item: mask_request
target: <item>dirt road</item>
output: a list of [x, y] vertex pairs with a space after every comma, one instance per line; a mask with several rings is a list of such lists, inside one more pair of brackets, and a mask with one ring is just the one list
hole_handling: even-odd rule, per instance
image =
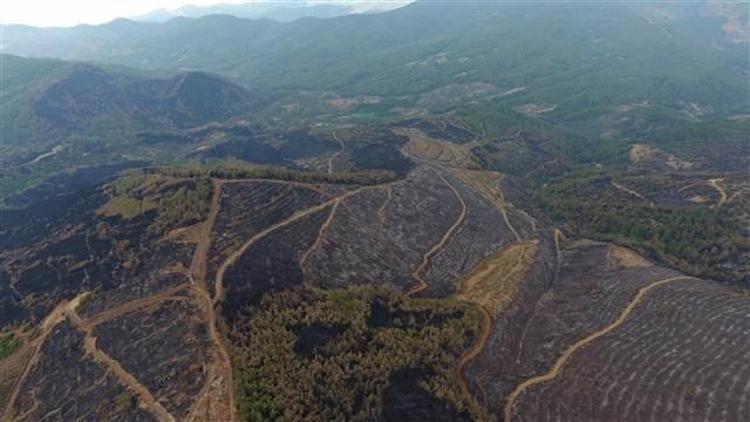
[[327, 166], [328, 174], [332, 174], [334, 170], [334, 166], [333, 161], [340, 155], [344, 152], [345, 148], [344, 143], [340, 140], [336, 134], [336, 130], [335, 132], [334, 130], [332, 134], [334, 139], [338, 142], [340, 146], [340, 150], [333, 154], [328, 160]]
[[598, 331], [589, 335], [578, 341], [565, 350], [548, 372], [542, 375], [528, 379], [517, 386], [507, 398], [504, 410], [504, 418], [505, 422], [511, 422], [513, 407], [521, 394], [534, 385], [548, 382], [553, 380], [559, 375], [565, 364], [571, 357], [575, 353], [582, 348], [599, 338], [611, 332], [623, 324], [632, 311], [651, 290], [662, 285], [673, 281], [693, 278], [688, 276], [679, 276], [660, 280], [640, 289], [633, 299], [623, 309], [620, 315], [615, 321]]
[[465, 218], [467, 210], [467, 205], [456, 188], [446, 180], [444, 176], [437, 170], [432, 169], [439, 177], [453, 192], [461, 204], [461, 211], [459, 217], [453, 224], [444, 234], [440, 240], [428, 251], [423, 256], [420, 265], [413, 271], [412, 276], [417, 282], [417, 285], [415, 286], [406, 293], [406, 296], [410, 296], [419, 292], [427, 288], [428, 284], [421, 275], [429, 263], [431, 256], [440, 250], [455, 231], [463, 222]]

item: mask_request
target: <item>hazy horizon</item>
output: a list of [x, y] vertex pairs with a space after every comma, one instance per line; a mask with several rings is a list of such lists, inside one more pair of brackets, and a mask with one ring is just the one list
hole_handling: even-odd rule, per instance
[[186, 6], [196, 6], [203, 7], [219, 5], [232, 5], [252, 3], [265, 4], [297, 4], [301, 5], [322, 4], [348, 5], [357, 10], [365, 10], [390, 7], [390, 8], [409, 3], [409, 0], [286, 0], [130, 0], [126, 2], [119, 1], [75, 0], [63, 2], [51, 0], [28, 0], [24, 1], [14, 1], [4, 7], [0, 21], [0, 25], [25, 25], [39, 27], [71, 27], [83, 24], [90, 24], [94, 25], [106, 23], [118, 18], [131, 18], [161, 10], [174, 11]]

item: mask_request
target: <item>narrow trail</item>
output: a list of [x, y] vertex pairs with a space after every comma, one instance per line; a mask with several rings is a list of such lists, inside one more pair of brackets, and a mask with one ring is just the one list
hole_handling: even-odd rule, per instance
[[561, 260], [561, 252], [560, 239], [565, 240], [565, 235], [558, 228], [554, 227], [552, 231], [553, 239], [555, 247], [555, 267], [552, 285], [548, 290], [535, 301], [533, 311], [529, 318], [525, 322], [518, 344], [518, 350], [515, 360], [516, 364], [520, 364], [524, 348], [524, 343], [528, 330], [532, 323], [538, 315], [541, 307], [540, 305], [548, 300], [552, 297], [554, 285], [558, 279], [560, 270]]
[[720, 196], [719, 201], [712, 207], [717, 209], [724, 205], [727, 201], [728, 196], [724, 188], [720, 183], [725, 180], [722, 178], [715, 178], [708, 181], [711, 186], [718, 191]]
[[267, 183], [294, 186], [309, 189], [325, 195], [330, 195], [330, 193], [322, 189], [317, 185], [310, 183], [291, 180], [285, 180], [262, 178], [239, 178], [235, 179], [217, 178], [212, 178], [213, 182], [223, 185], [229, 184], [250, 183]]
[[387, 195], [385, 200], [377, 212], [378, 219], [381, 225], [386, 223], [387, 214], [386, 216], [386, 210], [392, 198], [392, 188], [390, 185], [386, 187], [386, 195]]
[[678, 276], [656, 281], [638, 290], [637, 294], [623, 309], [619, 317], [613, 322], [607, 326], [583, 338], [567, 348], [554, 364], [552, 368], [545, 374], [533, 377], [519, 384], [507, 398], [504, 410], [504, 422], [511, 422], [513, 414], [513, 407], [519, 398], [526, 390], [535, 385], [552, 381], [559, 375], [565, 364], [576, 352], [597, 339], [611, 332], [623, 324], [632, 311], [651, 290], [664, 284], [678, 280], [689, 279], [693, 277], [685, 276]]
[[307, 285], [308, 281], [305, 265], [311, 255], [320, 248], [324, 237], [330, 226], [334, 218], [339, 205], [342, 202], [335, 202], [331, 208], [329, 215], [326, 220], [321, 226], [319, 230], [318, 235], [315, 241], [305, 252], [299, 259], [299, 266], [303, 274], [303, 284]]
[[[444, 171], [452, 173], [473, 190], [492, 204], [501, 214], [506, 225], [513, 235], [517, 243], [523, 240], [510, 221], [506, 211], [507, 206], [504, 202], [491, 197], [485, 191], [472, 187], [472, 183], [462, 172], [467, 168], [459, 167], [453, 167], [449, 168], [442, 164], [432, 160], [418, 156], [410, 152], [410, 144], [414, 143], [414, 140], [410, 138], [410, 142], [401, 149], [402, 154], [409, 158], [427, 165], [433, 168], [437, 168]], [[536, 224], [532, 217], [528, 216], [532, 225], [535, 229]]]
[[222, 336], [217, 327], [217, 323], [213, 301], [206, 289], [196, 283], [191, 286], [191, 290], [199, 301], [199, 305], [206, 316], [207, 322], [208, 333], [219, 354], [219, 361], [213, 365], [209, 367], [209, 373], [203, 388], [197, 396], [185, 420], [200, 420], [195, 414], [202, 408], [204, 402], [211, 399], [211, 389], [217, 374], [223, 378], [226, 387], [229, 391], [225, 393], [228, 401], [229, 421], [237, 421], [234, 399], [234, 392], [233, 375], [231, 361], [231, 357], [224, 343]]
[[132, 392], [138, 397], [141, 404], [147, 410], [161, 422], [174, 422], [175, 418], [157, 401], [147, 387], [140, 383], [137, 378], [123, 368], [119, 362], [97, 347], [96, 342], [97, 338], [93, 334], [92, 327], [87, 325], [80, 317], [77, 313], [75, 304], [69, 303], [64, 310], [65, 315], [71, 323], [84, 337], [84, 349], [92, 358], [96, 362], [102, 365], [111, 373], [115, 375], [121, 385]]
[[523, 241], [522, 240], [522, 239], [511, 223], [508, 217], [507, 212], [504, 207], [499, 209], [506, 225], [512, 233], [517, 242]]
[[336, 134], [336, 133], [335, 129], [332, 134], [334, 139], [338, 142], [340, 146], [340, 150], [333, 154], [328, 160], [327, 166], [328, 172], [328, 174], [332, 174], [334, 169], [333, 162], [336, 158], [344, 152], [345, 148], [344, 144]]
[[286, 219], [267, 227], [254, 235], [228, 257], [224, 261], [218, 270], [215, 279], [215, 293], [213, 301], [215, 306], [224, 299], [224, 285], [223, 281], [225, 274], [229, 267], [233, 265], [239, 257], [243, 255], [253, 244], [275, 231], [290, 225], [301, 219], [317, 212], [321, 211], [330, 206], [338, 206], [346, 199], [368, 189], [378, 189], [401, 182], [400, 181], [377, 185], [370, 185], [364, 186], [348, 191], [317, 205], [296, 212]]
[[178, 293], [188, 288], [190, 284], [186, 283], [162, 291], [153, 295], [133, 300], [94, 315], [81, 321], [82, 325], [89, 329], [125, 315], [143, 310], [160, 303], [174, 296]]
[[475, 307], [479, 310], [481, 317], [479, 338], [472, 347], [472, 348], [464, 352], [460, 358], [454, 370], [454, 377], [459, 382], [462, 393], [467, 397], [473, 397], [463, 374], [469, 363], [481, 353], [490, 337], [491, 331], [492, 318], [487, 310], [484, 306], [478, 305]]
[[648, 203], [651, 208], [655, 208], [655, 203], [644, 196], [640, 193], [632, 189], [626, 187], [614, 181], [611, 181], [612, 186], [628, 194], [644, 201]]
[[[507, 214], [507, 203], [504, 199], [494, 198], [483, 190], [473, 186], [473, 182], [461, 171], [465, 169], [453, 169], [452, 173], [466, 184], [471, 189], [476, 192], [496, 208], [500, 213], [506, 225], [513, 235], [517, 243], [523, 240], [511, 223]], [[530, 215], [526, 214], [526, 215], [535, 230], [536, 223]]]
[[[491, 333], [492, 318], [487, 308], [479, 303], [475, 303], [470, 301], [470, 303], [474, 303], [481, 313], [482, 319], [480, 327], [480, 335], [478, 341], [468, 350], [461, 356], [455, 370], [456, 379], [459, 380], [462, 391], [466, 394], [470, 394], [467, 383], [463, 375], [463, 373], [469, 363], [479, 355], [486, 345]], [[481, 263], [475, 267], [475, 272], [461, 283], [463, 290], [476, 285], [489, 276], [497, 271], [497, 265], [493, 266], [491, 265], [483, 269]], [[506, 273], [501, 282], [504, 283], [509, 278], [516, 274], [523, 265], [526, 256], [523, 250], [518, 256], [511, 270]], [[512, 244], [505, 248], [500, 253], [501, 255], [510, 248], [516, 244]], [[492, 256], [487, 259], [491, 260], [496, 256]], [[477, 280], [472, 282], [473, 278]]]
[[561, 237], [564, 241], [565, 240], [565, 236], [560, 230], [555, 227], [553, 230], [553, 237], [555, 245], [556, 253], [556, 258], [559, 263], [559, 261], [561, 253], [560, 243], [560, 239]]
[[[225, 394], [228, 402], [228, 421], [237, 421], [232, 365], [230, 354], [218, 329], [215, 305], [217, 301], [216, 298], [211, 298], [206, 280], [207, 266], [207, 258], [212, 239], [211, 235], [221, 206], [222, 181], [212, 179], [214, 189], [211, 200], [209, 214], [201, 230], [201, 234], [191, 264], [191, 290], [199, 301], [200, 306], [205, 316], [209, 336], [218, 353], [218, 361], [209, 367], [209, 373], [203, 388], [196, 398], [186, 419], [191, 420], [195, 418], [195, 414], [203, 403], [208, 400], [216, 377], [221, 377], [227, 390]], [[216, 295], [221, 294], [216, 290]]]
[[[327, 201], [295, 213], [286, 219], [270, 226], [248, 239], [243, 245], [224, 260], [217, 272], [214, 281], [214, 294], [212, 298], [206, 288], [205, 275], [205, 263], [206, 257], [199, 255], [197, 251], [192, 266], [195, 283], [194, 290], [208, 316], [209, 335], [217, 345], [224, 366], [223, 371], [228, 382], [230, 391], [228, 400], [230, 401], [231, 413], [230, 421], [237, 421], [234, 399], [234, 386], [232, 375], [231, 357], [217, 328], [216, 308], [224, 298], [224, 277], [228, 268], [254, 244], [274, 231], [287, 226], [314, 213], [331, 206], [337, 207], [343, 200], [367, 189], [381, 188], [385, 185], [372, 185], [374, 186], [363, 186], [340, 195]], [[207, 243], [198, 247], [202, 254], [208, 254], [211, 238], [211, 233], [220, 205], [220, 188], [214, 192], [211, 210], [204, 229], [208, 235], [201, 241]], [[207, 382], [190, 411], [187, 420], [200, 420], [197, 414], [203, 402], [210, 399], [210, 387]], [[202, 266], [195, 263], [202, 261]]]
[[206, 286], [207, 258], [211, 243], [211, 235], [220, 207], [220, 202], [223, 182], [212, 179], [213, 188], [213, 192], [209, 208], [209, 213], [202, 225], [198, 237], [199, 241], [195, 249], [191, 263], [190, 272], [195, 281]]
[[360, 188], [343, 194], [330, 200], [294, 213], [293, 215], [282, 221], [276, 223], [255, 234], [238, 249], [231, 254], [222, 264], [217, 272], [215, 280], [215, 293], [213, 301], [214, 306], [223, 300], [224, 296], [224, 286], [223, 279], [228, 268], [254, 244], [271, 233], [279, 229], [287, 226], [299, 220], [317, 212], [321, 211], [330, 206], [336, 205], [346, 198], [353, 195], [364, 188]]
[[77, 305], [86, 294], [82, 294], [70, 301], [66, 301], [59, 304], [52, 310], [39, 326], [40, 333], [33, 342], [33, 351], [23, 370], [21, 376], [16, 380], [10, 393], [4, 409], [0, 416], [0, 420], [5, 421], [9, 421], [13, 420], [13, 409], [21, 388], [32, 368], [36, 366], [40, 358], [42, 348], [53, 329], [61, 322], [65, 319], [65, 311], [72, 303]]
[[428, 284], [421, 274], [429, 263], [431, 256], [440, 250], [448, 240], [453, 233], [464, 221], [467, 211], [467, 205], [456, 188], [451, 184], [447, 180], [439, 171], [432, 169], [440, 178], [453, 192], [461, 204], [461, 211], [459, 217], [453, 224], [444, 234], [440, 240], [428, 251], [423, 256], [420, 265], [413, 271], [412, 276], [418, 283], [406, 293], [406, 296], [411, 296], [427, 288]]

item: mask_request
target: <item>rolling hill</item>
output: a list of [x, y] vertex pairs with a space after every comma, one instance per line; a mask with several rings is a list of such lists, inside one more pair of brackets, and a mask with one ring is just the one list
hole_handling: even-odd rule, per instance
[[332, 91], [345, 95], [367, 94], [392, 97], [421, 94], [446, 86], [482, 82], [494, 85], [499, 93], [516, 91], [507, 98], [516, 105], [547, 104], [554, 107], [550, 115], [560, 119], [575, 119], [603, 108], [645, 101], [677, 110], [692, 102], [722, 113], [747, 109], [745, 56], [747, 41], [743, 27], [747, 12], [740, 6], [711, 9], [713, 3], [680, 5], [559, 3], [529, 4], [490, 2], [452, 4], [422, 0], [389, 12], [370, 15], [353, 15], [327, 19], [303, 19], [289, 24], [216, 15], [196, 19], [180, 18], [161, 24], [117, 20], [105, 25], [55, 29], [8, 26], [5, 31], [4, 51], [16, 54], [104, 62], [145, 69], [172, 70], [197, 69], [219, 73], [255, 92], [273, 92], [275, 96], [299, 90]]
[[531, 420], [750, 420], [750, 293], [750, 122], [747, 9], [737, 2], [452, 2], [420, 0], [390, 12], [284, 22], [217, 15], [145, 23], [120, 18], [105, 25], [42, 29], [19, 26], [4, 27], [0, 103], [0, 420], [373, 420], [520, 421]]

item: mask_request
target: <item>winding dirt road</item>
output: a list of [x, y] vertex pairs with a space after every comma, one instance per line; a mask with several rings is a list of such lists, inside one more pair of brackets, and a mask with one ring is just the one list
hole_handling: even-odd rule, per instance
[[336, 214], [340, 201], [332, 205], [329, 215], [326, 220], [321, 226], [319, 230], [318, 235], [315, 241], [305, 252], [299, 259], [299, 267], [303, 274], [303, 284], [307, 285], [308, 283], [307, 271], [305, 265], [311, 255], [320, 248], [324, 237], [330, 226]]
[[528, 379], [517, 386], [507, 398], [504, 410], [504, 422], [511, 422], [513, 414], [513, 407], [521, 395], [527, 390], [535, 385], [548, 382], [553, 380], [559, 375], [565, 364], [576, 352], [597, 339], [611, 332], [623, 324], [632, 311], [651, 290], [669, 282], [693, 278], [688, 276], [678, 276], [656, 281], [640, 289], [633, 299], [623, 309], [620, 315], [615, 321], [598, 331], [589, 335], [578, 341], [565, 350], [547, 373]]
[[655, 207], [655, 203], [644, 196], [640, 193], [632, 189], [626, 187], [614, 181], [611, 181], [612, 186], [622, 191], [643, 201], [648, 203], [651, 209]]
[[257, 233], [248, 240], [238, 249], [233, 252], [222, 264], [217, 272], [215, 280], [215, 293], [213, 301], [215, 306], [224, 299], [224, 287], [223, 279], [228, 268], [254, 244], [274, 231], [287, 226], [301, 219], [339, 203], [344, 199], [358, 192], [363, 188], [351, 191], [347, 192], [335, 198], [319, 204], [294, 213], [293, 215], [284, 220], [274, 224]]
[[462, 393], [467, 397], [472, 397], [472, 396], [463, 373], [469, 363], [479, 355], [484, 348], [490, 336], [492, 319], [489, 313], [485, 307], [477, 304], [476, 307], [480, 312], [481, 318], [479, 338], [472, 347], [472, 348], [464, 352], [460, 358], [454, 370], [454, 377], [459, 382]]
[[71, 323], [84, 338], [84, 349], [89, 356], [96, 362], [104, 367], [117, 378], [120, 384], [135, 394], [138, 398], [142, 406], [150, 412], [159, 422], [175, 422], [175, 418], [157, 401], [147, 387], [140, 383], [137, 378], [123, 368], [119, 362], [97, 347], [96, 342], [97, 338], [93, 334], [93, 329], [82, 320], [76, 311], [76, 307], [77, 303], [69, 303], [64, 310], [65, 315]]
[[332, 174], [334, 170], [334, 168], [333, 161], [340, 155], [344, 152], [345, 148], [344, 144], [336, 134], [336, 133], [335, 129], [332, 134], [334, 139], [338, 142], [340, 146], [340, 150], [333, 154], [328, 160], [327, 166], [328, 174]]
[[204, 313], [209, 336], [218, 353], [218, 361], [209, 367], [209, 375], [203, 389], [201, 390], [189, 412], [188, 420], [196, 419], [196, 414], [205, 401], [210, 400], [211, 390], [214, 383], [214, 378], [220, 377], [223, 381], [218, 385], [225, 385], [226, 393], [228, 421], [237, 421], [236, 408], [234, 401], [234, 389], [233, 374], [230, 354], [218, 329], [215, 306], [219, 292], [215, 290], [215, 297], [211, 298], [206, 280], [208, 254], [212, 240], [212, 233], [221, 205], [222, 181], [212, 179], [214, 191], [211, 200], [209, 214], [203, 224], [191, 265], [191, 290], [199, 301], [199, 305]]
[[421, 275], [429, 263], [431, 256], [441, 249], [455, 231], [464, 221], [467, 211], [467, 205], [456, 188], [437, 170], [433, 169], [439, 177], [453, 192], [461, 204], [461, 211], [459, 217], [436, 244], [428, 251], [423, 256], [420, 265], [413, 271], [412, 276], [418, 283], [406, 293], [406, 296], [411, 296], [427, 288], [428, 284]]
[[14, 405], [20, 392], [20, 389], [31, 370], [38, 362], [40, 358], [42, 348], [54, 327], [55, 327], [65, 319], [65, 312], [71, 304], [77, 305], [86, 294], [84, 293], [72, 300], [63, 302], [57, 305], [42, 322], [39, 326], [40, 333], [33, 342], [33, 351], [23, 370], [20, 377], [16, 380], [10, 393], [4, 409], [0, 417], [0, 421], [9, 421], [13, 420]]
[[728, 196], [724, 188], [721, 184], [724, 180], [723, 178], [715, 178], [708, 181], [711, 186], [718, 191], [719, 195], [720, 195], [719, 200], [713, 207], [717, 209], [721, 207], [727, 200]]

